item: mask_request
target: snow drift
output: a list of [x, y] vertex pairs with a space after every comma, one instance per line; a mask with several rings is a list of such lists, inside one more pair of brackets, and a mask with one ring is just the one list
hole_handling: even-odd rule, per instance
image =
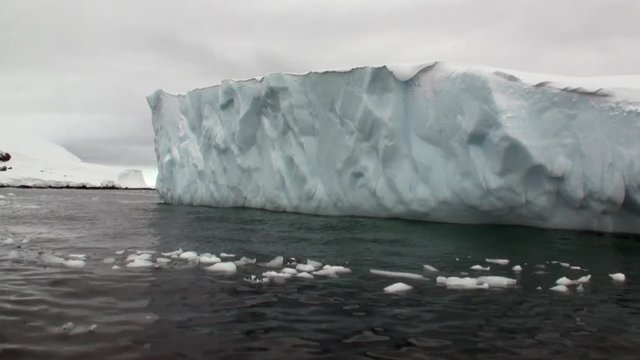
[[306, 74], [273, 74], [245, 81], [224, 81], [221, 85], [194, 90], [185, 95], [172, 95], [159, 90], [147, 98], [152, 111], [159, 172], [156, 187], [166, 203], [233, 207], [248, 207], [315, 214], [394, 217], [447, 222], [520, 224], [542, 227], [640, 233], [640, 91], [640, 76], [599, 78], [563, 78], [478, 67], [436, 63], [410, 67], [364, 67], [341, 71], [313, 72]]

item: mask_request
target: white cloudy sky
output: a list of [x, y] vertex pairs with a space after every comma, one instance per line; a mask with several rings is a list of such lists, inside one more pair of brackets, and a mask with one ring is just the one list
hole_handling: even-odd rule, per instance
[[272, 72], [287, 71], [295, 72], [357, 65], [442, 60], [484, 64], [531, 71], [584, 76], [640, 73], [640, 0], [519, 1], [433, 0], [277, 0], [181, 1], [87, 0], [67, 1], [0, 0], [0, 133], [22, 136], [26, 132], [38, 134], [60, 143], [85, 160], [98, 163], [149, 166], [154, 164], [153, 135], [145, 97], [159, 87], [174, 93], [217, 83], [226, 78], [244, 78]]

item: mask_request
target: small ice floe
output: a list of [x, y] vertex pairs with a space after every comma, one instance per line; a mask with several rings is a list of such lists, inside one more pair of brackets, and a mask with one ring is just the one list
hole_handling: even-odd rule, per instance
[[558, 262], [559, 265], [566, 268], [570, 268], [571, 266], [571, 264], [570, 263], [562, 262]]
[[111, 269], [113, 270], [117, 270], [121, 269], [121, 267], [117, 265], [113, 265]]
[[152, 255], [148, 254], [141, 254], [139, 255], [135, 254], [131, 254], [127, 256], [124, 261], [126, 262], [143, 261], [148, 261], [151, 259]]
[[4, 199], [6, 197], [4, 195], [0, 194], [0, 199]]
[[152, 254], [152, 255], [156, 253], [156, 251], [154, 250], [136, 250], [136, 254], [140, 255], [141, 254]]
[[125, 251], [126, 250], [118, 250], [120, 251], [116, 251], [115, 254], [118, 255], [123, 255]]
[[165, 265], [171, 262], [172, 260], [168, 258], [163, 257], [159, 257], [157, 258], [156, 259], [156, 263], [161, 265]]
[[572, 280], [566, 277], [562, 277], [555, 281], [555, 283], [558, 285], [565, 285], [563, 286], [572, 285], [576, 285], [579, 283], [575, 280]]
[[276, 256], [275, 258], [265, 263], [261, 263], [260, 265], [265, 267], [274, 268], [278, 268], [283, 266], [284, 262], [284, 258], [281, 256]]
[[520, 265], [517, 265], [513, 266], [511, 270], [515, 272], [521, 272], [523, 270], [521, 266]]
[[459, 258], [455, 258], [456, 261], [459, 261]]
[[338, 278], [340, 274], [341, 275], [351, 273], [351, 269], [342, 266], [338, 266], [324, 265], [323, 268], [312, 273], [314, 275], [329, 277], [334, 278]]
[[413, 287], [404, 283], [400, 282], [387, 286], [382, 290], [386, 293], [404, 293], [409, 291], [413, 289]]
[[576, 291], [581, 293], [585, 291], [584, 290], [583, 284], [581, 284], [576, 287]]
[[64, 266], [70, 268], [82, 268], [86, 266], [86, 262], [82, 260], [74, 259], [69, 259], [63, 262]]
[[462, 290], [488, 289], [489, 289], [489, 284], [485, 283], [480, 283], [478, 279], [474, 278], [467, 277], [463, 278], [457, 277], [446, 277], [440, 276], [436, 278], [437, 285], [445, 285], [447, 289]]
[[215, 273], [222, 274], [235, 274], [237, 271], [237, 266], [232, 262], [220, 262], [208, 267], [203, 268], [206, 270], [211, 271]]
[[560, 284], [550, 288], [549, 290], [553, 291], [558, 292], [566, 293], [569, 292], [569, 288], [565, 285]]
[[11, 260], [18, 259], [20, 256], [18, 251], [16, 250], [12, 250], [8, 253], [7, 258], [7, 259]]
[[30, 242], [30, 239], [28, 238], [26, 238], [22, 240], [22, 244], [26, 244]]
[[287, 279], [292, 277], [292, 274], [285, 273], [273, 271], [268, 271], [263, 273], [262, 272], [262, 276], [270, 279], [278, 278], [282, 278]]
[[323, 264], [321, 262], [309, 259], [307, 259], [307, 264], [312, 266], [315, 268], [313, 269], [318, 269], [322, 268]]
[[546, 269], [546, 266], [543, 264], [537, 264], [533, 266], [536, 268], [539, 269]]
[[542, 290], [542, 288], [543, 287], [540, 286], [536, 287], [536, 290]]
[[46, 265], [63, 265], [65, 261], [64, 259], [55, 255], [45, 253], [45, 254], [40, 255], [40, 261], [44, 263]]
[[293, 275], [295, 275], [299, 272], [295, 269], [291, 268], [284, 268], [280, 271], [283, 273]]
[[132, 261], [128, 262], [125, 266], [128, 268], [148, 268], [153, 267], [156, 265], [148, 259], [146, 259], [140, 256], [138, 257]]
[[9, 192], [11, 193], [7, 193], [7, 196], [13, 197], [16, 196], [15, 193]]
[[312, 272], [316, 270], [316, 269], [313, 265], [307, 264], [297, 264], [295, 269], [301, 272]]
[[73, 330], [75, 326], [73, 322], [67, 322], [61, 326], [61, 329], [64, 331], [69, 331]]
[[184, 252], [179, 255], [178, 256], [179, 259], [186, 260], [194, 260], [198, 258], [199, 256], [197, 252], [195, 251], [187, 251], [185, 252]]
[[619, 282], [623, 282], [627, 279], [626, 278], [625, 274], [621, 273], [615, 273], [613, 274], [609, 274], [609, 277], [611, 277], [613, 281]]
[[581, 270], [581, 267], [579, 266], [570, 266], [570, 270]]
[[477, 278], [477, 281], [482, 284], [487, 284], [491, 288], [506, 288], [516, 286], [517, 280], [511, 278], [500, 276], [482, 276]]
[[474, 265], [470, 267], [471, 270], [482, 271], [490, 271], [490, 266], [484, 267], [480, 265]]
[[485, 258], [485, 262], [490, 263], [501, 265], [508, 265], [510, 262], [511, 261], [507, 259], [489, 258]]
[[15, 244], [15, 240], [12, 238], [8, 238], [3, 241], [2, 242], [3, 245], [11, 245]]
[[580, 284], [589, 283], [591, 278], [591, 275], [585, 275], [587, 276], [583, 276], [577, 279], [576, 282]]
[[184, 252], [181, 248], [180, 249], [170, 252], [166, 252], [160, 254], [165, 257], [170, 257], [179, 256]]
[[250, 275], [249, 277], [245, 277], [243, 280], [246, 282], [257, 285], [266, 284], [270, 283], [268, 278], [262, 278], [255, 275]]
[[238, 266], [243, 266], [253, 264], [257, 263], [255, 258], [251, 259], [253, 258], [244, 257], [244, 256], [237, 260], [233, 262]]
[[221, 259], [222, 258], [227, 258], [234, 257], [237, 255], [228, 253], [222, 252], [220, 254]]
[[430, 265], [425, 264], [423, 267], [424, 271], [433, 272], [438, 272], [440, 271], [436, 268]]
[[374, 275], [376, 275], [388, 277], [400, 278], [415, 279], [424, 280], [425, 278], [423, 275], [405, 272], [397, 272], [389, 271], [374, 269], [370, 269], [370, 273]]
[[310, 279], [314, 279], [314, 276], [307, 272], [300, 272], [296, 274], [296, 277], [301, 278]]
[[86, 259], [86, 255], [84, 254], [69, 254], [68, 257], [81, 260], [85, 260]]
[[113, 257], [106, 257], [102, 260], [103, 262], [103, 263], [107, 264], [111, 264], [115, 263], [116, 259]]
[[212, 265], [221, 262], [222, 260], [218, 257], [212, 254], [206, 253], [205, 254], [201, 254], [199, 258], [199, 263], [205, 265]]

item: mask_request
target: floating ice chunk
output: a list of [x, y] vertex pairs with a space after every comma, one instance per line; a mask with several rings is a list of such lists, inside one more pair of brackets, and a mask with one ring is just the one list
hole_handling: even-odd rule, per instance
[[501, 265], [508, 265], [510, 262], [510, 260], [506, 259], [484, 258], [487, 263], [491, 263]]
[[227, 258], [234, 257], [237, 255], [233, 254], [232, 254], [221, 252], [220, 255], [221, 258]]
[[287, 279], [292, 277], [292, 275], [287, 273], [281, 273], [273, 271], [268, 271], [261, 274], [263, 275], [261, 276], [272, 279], [275, 278], [282, 278]]
[[298, 273], [296, 269], [290, 268], [284, 268], [280, 271], [283, 273], [287, 274], [296, 275]]
[[161, 253], [162, 256], [167, 257], [178, 256], [182, 254], [183, 252], [183, 251], [180, 247], [180, 249], [170, 252]]
[[61, 329], [64, 331], [70, 331], [74, 329], [74, 327], [75, 327], [73, 322], [67, 322], [61, 326]]
[[216, 256], [211, 254], [201, 254], [199, 258], [199, 263], [205, 265], [210, 265], [218, 263], [220, 263], [222, 260]]
[[583, 284], [581, 284], [576, 287], [576, 291], [581, 293], [585, 291], [584, 290]]
[[397, 272], [389, 271], [374, 269], [370, 269], [370, 273], [374, 275], [376, 275], [388, 277], [400, 278], [415, 279], [424, 280], [425, 278], [423, 275], [405, 272]]
[[63, 265], [65, 260], [62, 258], [55, 255], [49, 254], [43, 254], [41, 255], [40, 256], [40, 260], [46, 265]]
[[512, 267], [512, 271], [517, 272], [521, 272], [523, 270], [521, 266], [520, 265], [516, 265]]
[[83, 260], [86, 259], [86, 255], [84, 254], [70, 254], [67, 256], [71, 258]]
[[581, 270], [581, 267], [579, 266], [570, 266], [570, 269], [573, 270]]
[[128, 268], [149, 268], [154, 266], [155, 264], [147, 259], [140, 257], [136, 257], [133, 261], [129, 262], [125, 265]]
[[118, 255], [123, 255], [125, 251], [126, 250], [118, 250], [120, 251], [116, 251], [115, 254]]
[[0, 194], [0, 199], [4, 199], [6, 197], [4, 195]]
[[490, 270], [490, 266], [484, 267], [480, 265], [474, 265], [470, 267], [470, 269], [480, 271], [488, 271]]
[[154, 250], [136, 250], [136, 253], [140, 255], [141, 254], [154, 254], [157, 252]]
[[568, 268], [572, 267], [571, 266], [570, 263], [563, 262], [559, 262], [558, 264], [563, 267]]
[[311, 272], [315, 270], [316, 269], [313, 265], [307, 264], [297, 264], [296, 269], [297, 270], [303, 272]]
[[8, 253], [7, 258], [11, 260], [16, 259], [18, 259], [20, 256], [18, 251], [16, 250], [12, 250]]
[[623, 282], [626, 280], [626, 276], [622, 273], [616, 273], [612, 274], [609, 274], [609, 278], [610, 277], [615, 281], [619, 282]]
[[452, 277], [448, 277], [445, 284], [447, 289], [462, 290], [487, 289], [489, 289], [489, 284], [485, 283], [480, 283], [477, 278], [464, 277], [466, 278]]
[[284, 258], [281, 256], [276, 256], [275, 258], [266, 263], [262, 263], [261, 265], [265, 267], [276, 268], [282, 267], [284, 262]]
[[21, 243], [26, 244], [30, 242], [30, 239], [26, 238], [21, 241], [23, 242]]
[[254, 258], [250, 258], [242, 256], [241, 259], [234, 261], [235, 264], [239, 266], [243, 266], [256, 263], [256, 259]]
[[424, 264], [426, 265], [423, 265], [424, 270], [430, 272], [438, 272], [440, 271], [436, 268], [430, 265]]
[[188, 251], [181, 253], [178, 257], [181, 259], [186, 260], [190, 260], [198, 258], [198, 253], [195, 251]]
[[312, 266], [315, 268], [313, 269], [318, 269], [322, 268], [323, 264], [321, 262], [309, 259], [307, 259], [307, 264]]
[[490, 288], [504, 288], [516, 286], [517, 280], [506, 277], [498, 276], [483, 276], [477, 278], [478, 282], [481, 283], [488, 284]]
[[404, 283], [400, 282], [399, 282], [388, 286], [383, 289], [385, 293], [403, 293], [409, 291], [413, 289], [413, 287]]
[[569, 291], [569, 289], [567, 286], [563, 285], [557, 285], [555, 286], [550, 288], [549, 290], [565, 293]]
[[157, 264], [165, 265], [171, 262], [171, 259], [162, 257], [159, 257], [155, 259]]
[[338, 273], [329, 268], [325, 269], [321, 269], [316, 271], [312, 273], [314, 275], [327, 277], [334, 278], [339, 278]]
[[540, 286], [536, 287], [536, 290], [542, 290], [542, 288], [543, 287]]
[[559, 285], [565, 285], [563, 286], [571, 285], [575, 285], [579, 283], [575, 280], [568, 279], [567, 277], [563, 277], [556, 280], [556, 284]]
[[220, 262], [208, 267], [204, 269], [217, 273], [224, 274], [235, 274], [237, 271], [237, 266], [232, 262]]
[[64, 262], [64, 266], [71, 268], [82, 268], [86, 266], [86, 262], [82, 260], [74, 259], [69, 259]]
[[543, 264], [537, 264], [533, 266], [536, 268], [539, 269], [546, 269], [546, 266]]
[[115, 263], [116, 259], [113, 257], [106, 257], [103, 259], [103, 263], [107, 264], [111, 264]]
[[322, 269], [325, 270], [329, 270], [341, 275], [343, 274], [347, 274], [352, 272], [352, 270], [343, 266], [336, 266], [328, 265], [324, 265]]
[[243, 280], [246, 282], [253, 284], [268, 284], [269, 282], [269, 278], [261, 278], [255, 275], [250, 275], [249, 277], [245, 277]]
[[314, 276], [311, 274], [307, 272], [300, 272], [296, 274], [296, 277], [308, 279], [314, 279]]
[[15, 244], [15, 240], [12, 238], [8, 238], [6, 239], [1, 243], [4, 245], [11, 245]]
[[113, 270], [117, 270], [121, 269], [121, 267], [117, 265], [113, 265], [111, 269]]
[[11, 196], [12, 197], [16, 196], [15, 193], [9, 192], [11, 193], [7, 193], [7, 196]]
[[447, 277], [441, 276], [437, 276], [436, 279], [436, 284], [439, 285], [446, 285], [447, 281]]
[[577, 283], [581, 284], [590, 282], [591, 276], [592, 275], [586, 275], [581, 277], [576, 280]]

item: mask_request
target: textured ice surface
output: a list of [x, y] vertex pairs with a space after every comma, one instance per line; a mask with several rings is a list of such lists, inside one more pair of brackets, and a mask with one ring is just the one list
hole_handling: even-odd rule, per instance
[[385, 293], [403, 293], [412, 290], [413, 288], [412, 286], [399, 282], [388, 286], [383, 289]]
[[272, 74], [257, 80], [231, 81], [178, 96], [159, 91], [148, 97], [153, 116], [159, 173], [156, 187], [166, 203], [248, 207], [316, 214], [377, 216], [466, 223], [507, 223], [545, 227], [640, 233], [640, 100], [640, 77], [565, 78], [439, 63], [425, 66], [401, 67], [365, 67], [344, 71], [312, 72], [304, 75]]

